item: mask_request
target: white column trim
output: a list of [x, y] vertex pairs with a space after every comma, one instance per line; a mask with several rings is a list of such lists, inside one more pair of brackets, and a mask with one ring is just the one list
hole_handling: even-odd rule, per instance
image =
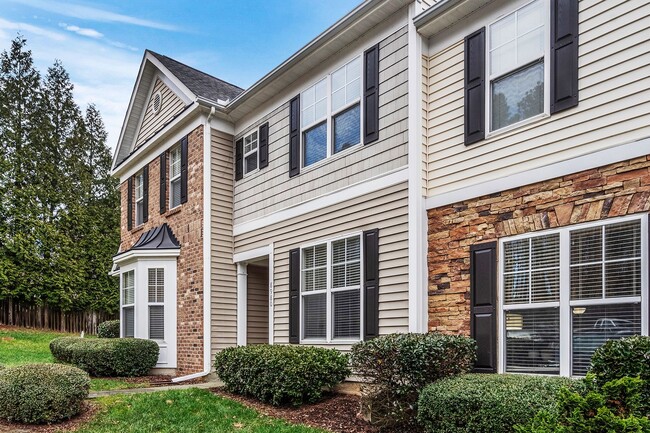
[[247, 262], [237, 263], [237, 346], [245, 346], [247, 343], [247, 287], [248, 283], [247, 278]]
[[422, 146], [421, 139], [422, 135], [421, 126], [421, 90], [422, 82], [421, 75], [422, 37], [418, 34], [413, 22], [413, 18], [418, 12], [418, 6], [415, 1], [409, 7], [408, 32], [408, 99], [409, 103], [408, 130], [409, 143], [408, 158], [408, 208], [409, 288], [408, 302], [409, 308], [409, 332], [426, 332], [428, 323], [427, 308], [427, 271], [426, 212], [424, 206], [424, 198], [422, 192], [422, 171], [421, 162]]
[[272, 242], [269, 246], [268, 263], [268, 270], [269, 274], [268, 279], [268, 296], [269, 318], [268, 328], [269, 338], [269, 344], [272, 345], [274, 344], [274, 245]]
[[203, 331], [204, 371], [209, 372], [211, 369], [211, 308], [211, 234], [212, 230], [211, 219], [211, 130], [210, 115], [205, 119], [203, 131], [203, 293]]

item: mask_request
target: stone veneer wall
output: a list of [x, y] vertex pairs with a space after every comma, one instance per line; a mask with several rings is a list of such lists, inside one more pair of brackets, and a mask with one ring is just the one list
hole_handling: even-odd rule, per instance
[[642, 212], [650, 210], [650, 156], [620, 162], [541, 182], [428, 210], [428, 329], [444, 332], [470, 334], [470, 245], [493, 240], [503, 237]]
[[[139, 238], [143, 232], [167, 222], [182, 246], [177, 263], [177, 375], [184, 375], [203, 371], [203, 213], [203, 126], [199, 126], [188, 135], [188, 201], [180, 206], [161, 215], [159, 202], [160, 192], [160, 164], [159, 153], [149, 163], [149, 218], [146, 223], [127, 231], [127, 195], [128, 185], [126, 181], [121, 184], [121, 251], [128, 250]], [[169, 185], [166, 189], [167, 210], [169, 208]], [[166, 178], [169, 182], [169, 155], [166, 168], [167, 174]], [[135, 201], [133, 208], [135, 213]], [[133, 220], [135, 224], [135, 214]]]

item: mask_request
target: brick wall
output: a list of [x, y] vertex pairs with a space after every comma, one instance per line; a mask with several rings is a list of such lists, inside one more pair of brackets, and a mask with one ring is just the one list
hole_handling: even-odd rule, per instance
[[443, 332], [469, 334], [470, 326], [470, 245], [513, 235], [642, 212], [650, 210], [650, 155], [597, 168], [429, 210], [428, 215], [428, 329]]
[[[199, 126], [188, 135], [188, 201], [180, 206], [161, 215], [159, 201], [160, 193], [160, 162], [159, 154], [149, 162], [149, 218], [147, 223], [127, 231], [127, 200], [128, 186], [126, 181], [121, 184], [121, 251], [128, 250], [145, 231], [167, 222], [182, 246], [177, 265], [177, 375], [183, 375], [203, 371], [203, 168], [203, 126]], [[169, 185], [167, 185], [166, 209], [169, 209]], [[166, 179], [169, 180], [169, 155], [166, 169], [167, 173]], [[135, 214], [133, 220], [135, 224]]]

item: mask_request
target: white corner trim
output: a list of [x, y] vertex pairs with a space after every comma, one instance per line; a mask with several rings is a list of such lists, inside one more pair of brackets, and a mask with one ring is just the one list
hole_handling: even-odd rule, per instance
[[373, 192], [404, 182], [408, 181], [408, 167], [403, 167], [385, 174], [371, 178], [304, 202], [297, 205], [282, 209], [259, 218], [253, 220], [238, 224], [233, 227], [233, 235], [235, 236], [250, 232], [282, 221], [293, 218], [367, 194]]
[[180, 256], [180, 249], [149, 250], [136, 250], [127, 251], [119, 255], [113, 257], [113, 262], [118, 265], [131, 261], [138, 259], [151, 258], [174, 258]]
[[247, 262], [239, 262], [237, 265], [237, 291], [236, 295], [237, 303], [237, 346], [245, 346], [247, 343], [247, 289], [248, 282], [247, 267]]
[[427, 331], [428, 321], [427, 311], [426, 262], [426, 223], [424, 205], [424, 198], [422, 192], [422, 166], [421, 156], [422, 152], [421, 133], [421, 87], [422, 83], [421, 70], [422, 37], [418, 34], [412, 19], [418, 12], [418, 5], [415, 1], [409, 6], [408, 35], [408, 134], [409, 138], [408, 165], [408, 245], [409, 255], [408, 259], [409, 289], [408, 298], [409, 312], [408, 316], [409, 332], [422, 333]]
[[204, 372], [210, 372], [211, 368], [211, 231], [211, 138], [210, 115], [205, 120], [203, 130], [203, 330]]
[[233, 263], [246, 262], [258, 258], [271, 255], [273, 247], [271, 243], [270, 245], [234, 254], [233, 257]]
[[272, 345], [274, 344], [274, 317], [275, 319], [274, 310], [274, 245], [272, 242], [269, 246], [270, 252], [269, 250], [268, 260], [269, 264], [268, 269], [269, 275], [268, 279], [269, 283], [268, 292], [269, 299], [268, 303], [269, 307], [269, 323], [268, 327], [269, 331], [269, 344]]
[[432, 196], [426, 199], [426, 209], [430, 209], [453, 203], [535, 183], [618, 162], [643, 156], [650, 154], [650, 138], [645, 138], [640, 140], [610, 147], [606, 149], [572, 158], [559, 162], [480, 183]]

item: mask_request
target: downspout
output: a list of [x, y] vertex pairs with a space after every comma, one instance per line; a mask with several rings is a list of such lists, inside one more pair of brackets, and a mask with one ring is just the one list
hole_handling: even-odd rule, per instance
[[171, 379], [175, 383], [182, 382], [206, 376], [211, 373], [211, 286], [210, 282], [211, 274], [211, 251], [210, 247], [211, 229], [211, 131], [210, 121], [216, 113], [216, 109], [213, 105], [209, 114], [205, 119], [203, 131], [203, 230], [203, 337], [204, 368], [202, 372], [192, 374]]

